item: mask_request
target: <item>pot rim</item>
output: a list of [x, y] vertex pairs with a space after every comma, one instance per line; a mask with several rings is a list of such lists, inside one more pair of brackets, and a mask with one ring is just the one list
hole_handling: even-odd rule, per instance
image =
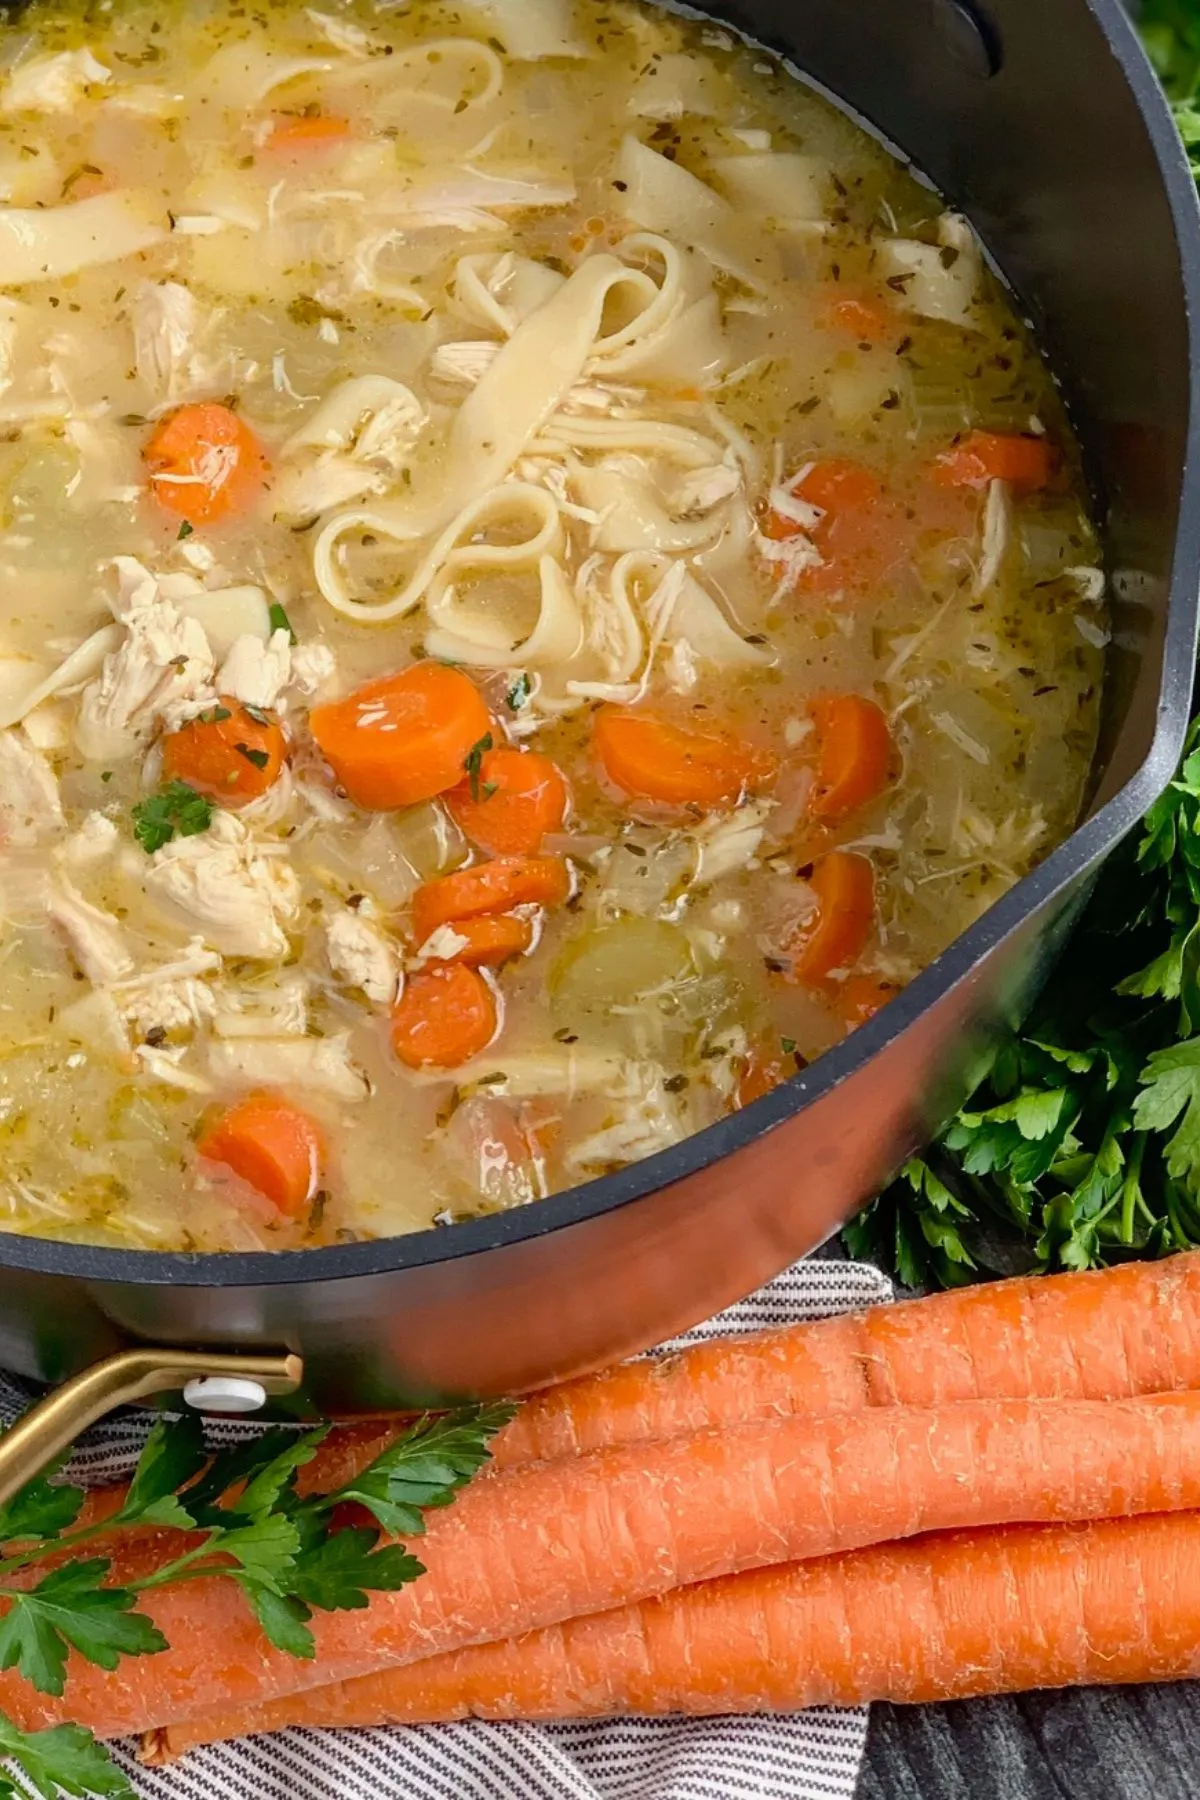
[[1016, 931], [1028, 917], [1114, 848], [1167, 786], [1179, 759], [1190, 718], [1200, 589], [1200, 367], [1196, 322], [1200, 317], [1200, 214], [1195, 183], [1168, 106], [1120, 0], [1085, 0], [1135, 97], [1157, 161], [1175, 232], [1187, 319], [1191, 375], [1185, 455], [1167, 606], [1155, 732], [1145, 758], [1126, 784], [955, 941], [883, 1010], [807, 1068], [742, 1110], [648, 1158], [510, 1212], [389, 1238], [312, 1249], [194, 1253], [127, 1249], [0, 1233], [0, 1266], [87, 1281], [157, 1287], [275, 1287], [415, 1270], [529, 1241], [616, 1210], [717, 1163], [788, 1120], [852, 1075], [910, 1027], [927, 1008], [967, 979], [983, 957]]

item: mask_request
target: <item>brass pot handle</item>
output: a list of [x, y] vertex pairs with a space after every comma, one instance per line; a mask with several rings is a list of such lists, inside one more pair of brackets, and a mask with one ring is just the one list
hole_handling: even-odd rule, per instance
[[292, 1354], [221, 1354], [148, 1348], [120, 1352], [83, 1371], [34, 1405], [0, 1436], [0, 1505], [6, 1502], [72, 1442], [84, 1429], [121, 1404], [211, 1378], [256, 1382], [266, 1396], [295, 1393], [303, 1378], [303, 1360]]

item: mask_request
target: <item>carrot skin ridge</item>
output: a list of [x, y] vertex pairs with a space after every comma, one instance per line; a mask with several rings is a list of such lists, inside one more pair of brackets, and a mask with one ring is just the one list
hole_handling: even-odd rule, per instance
[[[466, 1489], [453, 1508], [432, 1518], [419, 1548], [428, 1573], [397, 1593], [375, 1593], [361, 1613], [322, 1613], [313, 1620], [318, 1655], [305, 1665], [268, 1646], [234, 1584], [215, 1578], [150, 1593], [145, 1607], [170, 1644], [126, 1685], [72, 1656], [66, 1699], [55, 1703], [9, 1672], [0, 1677], [0, 1707], [25, 1729], [69, 1718], [112, 1737], [484, 1642], [494, 1641], [744, 1570], [819, 1557], [933, 1531], [1019, 1522], [1042, 1523], [1200, 1508], [1200, 1392], [1109, 1402], [966, 1402], [937, 1409], [897, 1407], [816, 1419], [782, 1418], [643, 1445], [632, 1445], [499, 1473]], [[118, 1553], [112, 1578], [124, 1578]]]

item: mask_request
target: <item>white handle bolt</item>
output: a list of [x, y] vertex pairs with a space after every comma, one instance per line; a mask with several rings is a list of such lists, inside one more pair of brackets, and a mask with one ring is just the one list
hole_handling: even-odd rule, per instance
[[210, 1376], [191, 1380], [183, 1387], [183, 1397], [187, 1405], [201, 1412], [223, 1414], [239, 1414], [256, 1412], [265, 1405], [267, 1397], [265, 1389], [259, 1382], [252, 1379], [228, 1376]]

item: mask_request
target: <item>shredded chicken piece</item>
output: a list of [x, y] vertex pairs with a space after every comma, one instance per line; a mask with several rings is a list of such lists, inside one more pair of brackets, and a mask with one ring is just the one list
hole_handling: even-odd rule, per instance
[[978, 597], [994, 585], [1000, 574], [1012, 541], [1013, 531], [1013, 510], [1008, 486], [1004, 481], [994, 480], [989, 483], [986, 499], [982, 537], [982, 557], [973, 585], [973, 593]]
[[212, 390], [219, 382], [221, 365], [203, 354], [200, 343], [213, 321], [187, 287], [176, 281], [160, 282], [142, 281], [135, 290], [131, 302], [131, 320], [134, 342], [134, 360], [139, 377], [159, 400], [168, 405]]
[[100, 675], [83, 690], [76, 726], [76, 741], [83, 756], [90, 760], [111, 761], [132, 756], [150, 739], [158, 722], [173, 707], [210, 692], [215, 663], [204, 629], [164, 596], [158, 579], [133, 557], [114, 558], [118, 592], [111, 603], [115, 618], [126, 627], [126, 637], [118, 648], [106, 656]]
[[326, 645], [309, 643], [293, 646], [291, 654], [291, 687], [300, 694], [307, 697], [315, 695], [330, 682], [336, 671], [336, 663], [333, 651]]
[[304, 1036], [308, 1028], [308, 983], [304, 976], [287, 974], [269, 983], [252, 985], [239, 989], [224, 988], [218, 992], [213, 1026], [219, 1037], [251, 1039]]
[[194, 1071], [180, 1066], [190, 1047], [185, 1044], [161, 1046], [143, 1045], [136, 1047], [135, 1055], [147, 1074], [167, 1085], [192, 1093], [207, 1094], [213, 1092], [213, 1082]]
[[95, 985], [101, 986], [121, 978], [132, 970], [134, 963], [121, 926], [113, 915], [89, 903], [68, 880], [61, 878], [50, 887], [46, 904], [47, 917], [84, 975]]
[[104, 860], [114, 852], [120, 841], [120, 834], [114, 822], [99, 811], [91, 811], [84, 818], [79, 827], [65, 839], [58, 851], [59, 858], [67, 867], [86, 868]]
[[706, 514], [714, 507], [737, 492], [741, 485], [741, 476], [737, 469], [725, 464], [686, 472], [676, 483], [670, 500], [671, 510], [678, 516], [685, 518]]
[[288, 941], [281, 922], [296, 918], [301, 893], [295, 873], [277, 853], [283, 846], [257, 844], [239, 819], [229, 812], [217, 811], [207, 832], [174, 840], [155, 852], [142, 879], [146, 896], [165, 916], [199, 933], [205, 944], [225, 955], [278, 960], [288, 952]]
[[216, 973], [221, 967], [221, 958], [196, 936], [181, 955], [171, 961], [141, 970], [129, 977], [112, 983], [108, 991], [123, 1016], [140, 1033], [196, 1030], [212, 1018], [215, 1010], [214, 992], [202, 977]]
[[326, 924], [327, 954], [332, 973], [346, 985], [358, 988], [373, 1002], [386, 1006], [398, 996], [399, 964], [396, 949], [363, 911], [347, 907], [332, 915]]
[[617, 1112], [609, 1125], [574, 1144], [564, 1158], [569, 1166], [580, 1171], [640, 1159], [675, 1144], [688, 1134], [689, 1127], [672, 1095], [665, 1090], [663, 1070], [656, 1064], [628, 1061], [613, 1095]]
[[365, 1101], [372, 1089], [366, 1073], [353, 1061], [348, 1049], [349, 1033], [326, 1038], [256, 1038], [252, 1040], [214, 1040], [207, 1045], [207, 1065], [212, 1076], [223, 1084], [251, 1082], [279, 1088], [283, 1091], [307, 1090], [350, 1101]]
[[74, 110], [89, 87], [107, 84], [111, 79], [111, 71], [96, 58], [89, 48], [36, 57], [18, 66], [9, 77], [0, 100], [0, 109], [6, 113], [29, 112], [53, 112], [68, 113]]
[[484, 339], [445, 342], [436, 347], [431, 357], [429, 372], [431, 377], [446, 382], [474, 386], [490, 368], [501, 346], [496, 342]]
[[313, 517], [337, 505], [371, 493], [383, 493], [398, 477], [429, 418], [417, 396], [401, 383], [365, 376], [342, 384], [282, 446], [282, 466], [274, 486], [273, 501], [277, 517], [295, 520]]
[[792, 591], [804, 573], [822, 564], [824, 559], [814, 543], [799, 530], [795, 535], [783, 540], [774, 540], [755, 532], [753, 541], [756, 554], [777, 573], [777, 585], [769, 604], [775, 606]]
[[770, 800], [758, 800], [738, 808], [731, 814], [716, 814], [705, 820], [694, 832], [694, 880], [709, 882], [746, 867], [756, 855], [764, 835], [765, 821], [775, 803]]
[[469, 941], [450, 924], [442, 924], [419, 946], [414, 961], [421, 964], [428, 961], [448, 961], [469, 947]]
[[123, 1010], [123, 1015], [139, 1034], [144, 1036], [154, 1032], [195, 1031], [212, 1018], [215, 1004], [211, 988], [204, 982], [192, 977], [179, 977], [172, 980], [160, 981], [149, 988], [132, 995]]
[[29, 846], [62, 829], [64, 821], [56, 778], [45, 757], [14, 729], [0, 731], [0, 843], [11, 846]]
[[258, 708], [275, 709], [291, 675], [292, 656], [289, 630], [281, 629], [273, 632], [268, 642], [248, 633], [236, 639], [222, 665], [216, 683], [219, 693]]

